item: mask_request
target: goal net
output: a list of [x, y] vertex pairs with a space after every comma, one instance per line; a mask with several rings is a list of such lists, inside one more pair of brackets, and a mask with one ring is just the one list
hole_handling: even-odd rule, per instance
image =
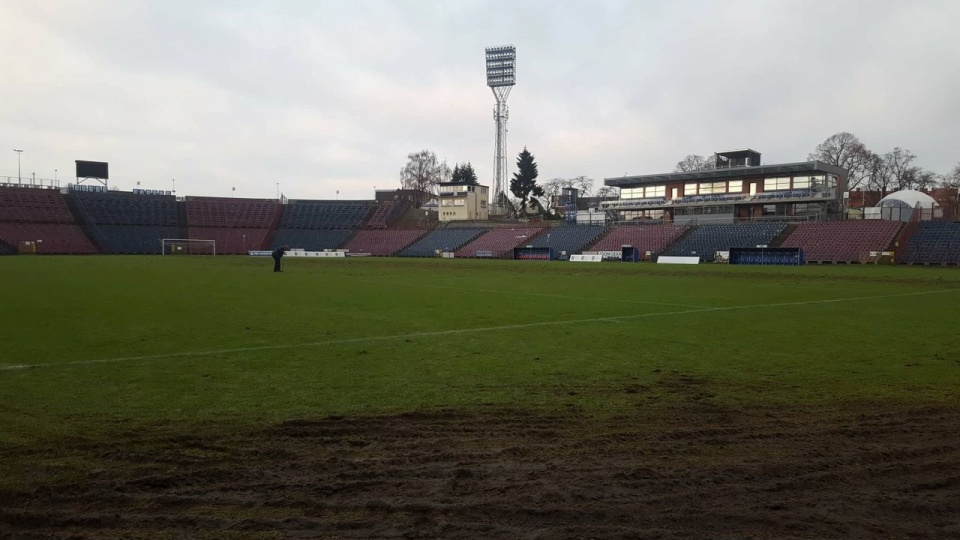
[[216, 255], [216, 244], [215, 240], [196, 239], [162, 239], [162, 255]]

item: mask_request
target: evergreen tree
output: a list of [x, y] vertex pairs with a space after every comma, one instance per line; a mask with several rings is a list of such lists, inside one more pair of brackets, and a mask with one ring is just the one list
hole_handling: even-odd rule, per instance
[[478, 184], [477, 176], [472, 166], [469, 162], [462, 165], [459, 164], [455, 165], [451, 182], [476, 185]]
[[518, 156], [517, 162], [518, 172], [513, 174], [513, 178], [510, 183], [510, 190], [512, 194], [520, 200], [522, 217], [526, 215], [527, 203], [531, 195], [536, 197], [540, 197], [544, 195], [543, 188], [536, 184], [536, 180], [538, 176], [538, 168], [533, 155], [525, 148]]
[[461, 169], [464, 183], [474, 185], [478, 185], [478, 181], [477, 176], [473, 168], [471, 163], [467, 162]]

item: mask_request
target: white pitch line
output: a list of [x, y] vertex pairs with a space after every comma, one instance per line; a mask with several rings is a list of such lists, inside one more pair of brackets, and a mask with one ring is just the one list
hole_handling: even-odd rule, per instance
[[[500, 290], [476, 289], [460, 287], [437, 285], [419, 284], [415, 286], [421, 287], [472, 292], [495, 293], [501, 294], [531, 296], [601, 302], [615, 302], [637, 304], [660, 305], [674, 307], [699, 308], [707, 308], [707, 306], [699, 305], [647, 301], [624, 299], [598, 298], [584, 297], [543, 293], [525, 292], [520, 292]], [[367, 280], [368, 283], [384, 284], [384, 282]]]
[[314, 347], [344, 344], [385, 341], [406, 338], [433, 337], [473, 333], [599, 322], [619, 322], [644, 318], [712, 312], [813, 305], [854, 301], [861, 301], [946, 293], [958, 291], [960, 288], [871, 296], [763, 304], [716, 307], [667, 312], [659, 312], [616, 316], [541, 322], [485, 327], [409, 333], [381, 336], [372, 336], [313, 342], [249, 347], [202, 351], [84, 360], [54, 363], [9, 365], [0, 366], [0, 372], [63, 366], [128, 362], [133, 361], [202, 356]]

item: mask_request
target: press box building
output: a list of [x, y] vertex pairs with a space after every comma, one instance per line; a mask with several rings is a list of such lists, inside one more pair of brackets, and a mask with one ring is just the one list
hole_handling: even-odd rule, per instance
[[848, 173], [846, 169], [818, 161], [782, 164], [760, 165], [760, 152], [746, 149], [715, 153], [715, 169], [696, 171], [606, 178], [603, 183], [620, 189], [619, 200], [601, 202], [601, 209], [616, 212], [621, 220], [658, 219], [679, 224], [730, 223], [738, 220], [815, 218], [842, 212], [843, 194], [846, 190]]

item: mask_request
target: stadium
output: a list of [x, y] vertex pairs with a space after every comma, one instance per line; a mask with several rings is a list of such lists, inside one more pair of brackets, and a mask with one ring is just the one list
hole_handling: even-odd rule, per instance
[[[844, 173], [813, 163], [788, 166], [742, 166], [701, 173], [608, 179], [627, 194], [559, 221], [441, 219], [417, 193], [379, 190], [373, 200], [284, 200], [197, 197], [83, 186], [0, 186], [0, 246], [13, 256], [0, 258], [7, 284], [0, 377], [5, 475], [0, 484], [0, 528], [18, 537], [150, 538], [172, 536], [267, 538], [310, 534], [322, 537], [633, 537], [637, 535], [803, 537], [902, 535], [954, 531], [959, 379], [955, 326], [959, 224], [917, 204], [903, 222], [885, 209], [909, 207], [911, 202], [878, 206], [877, 219], [829, 219], [841, 204]], [[285, 243], [293, 248], [280, 275], [256, 256]], [[444, 185], [439, 199], [471, 196], [472, 191]], [[771, 172], [790, 181], [750, 180]]]
[[[959, 50], [948, 38], [959, 4], [858, 6], [773, 3], [316, 2], [255, 4], [106, 1], [55, 5], [22, 2], [3, 7], [8, 81], [0, 108], [0, 132], [9, 138], [0, 189], [0, 539], [249, 540], [302, 539], [691, 539], [960, 538], [960, 163], [953, 170], [958, 132], [950, 75]], [[477, 40], [519, 39], [526, 63], [519, 93], [515, 45], [485, 47], [485, 88]], [[812, 149], [809, 141], [835, 128], [840, 130]]]

